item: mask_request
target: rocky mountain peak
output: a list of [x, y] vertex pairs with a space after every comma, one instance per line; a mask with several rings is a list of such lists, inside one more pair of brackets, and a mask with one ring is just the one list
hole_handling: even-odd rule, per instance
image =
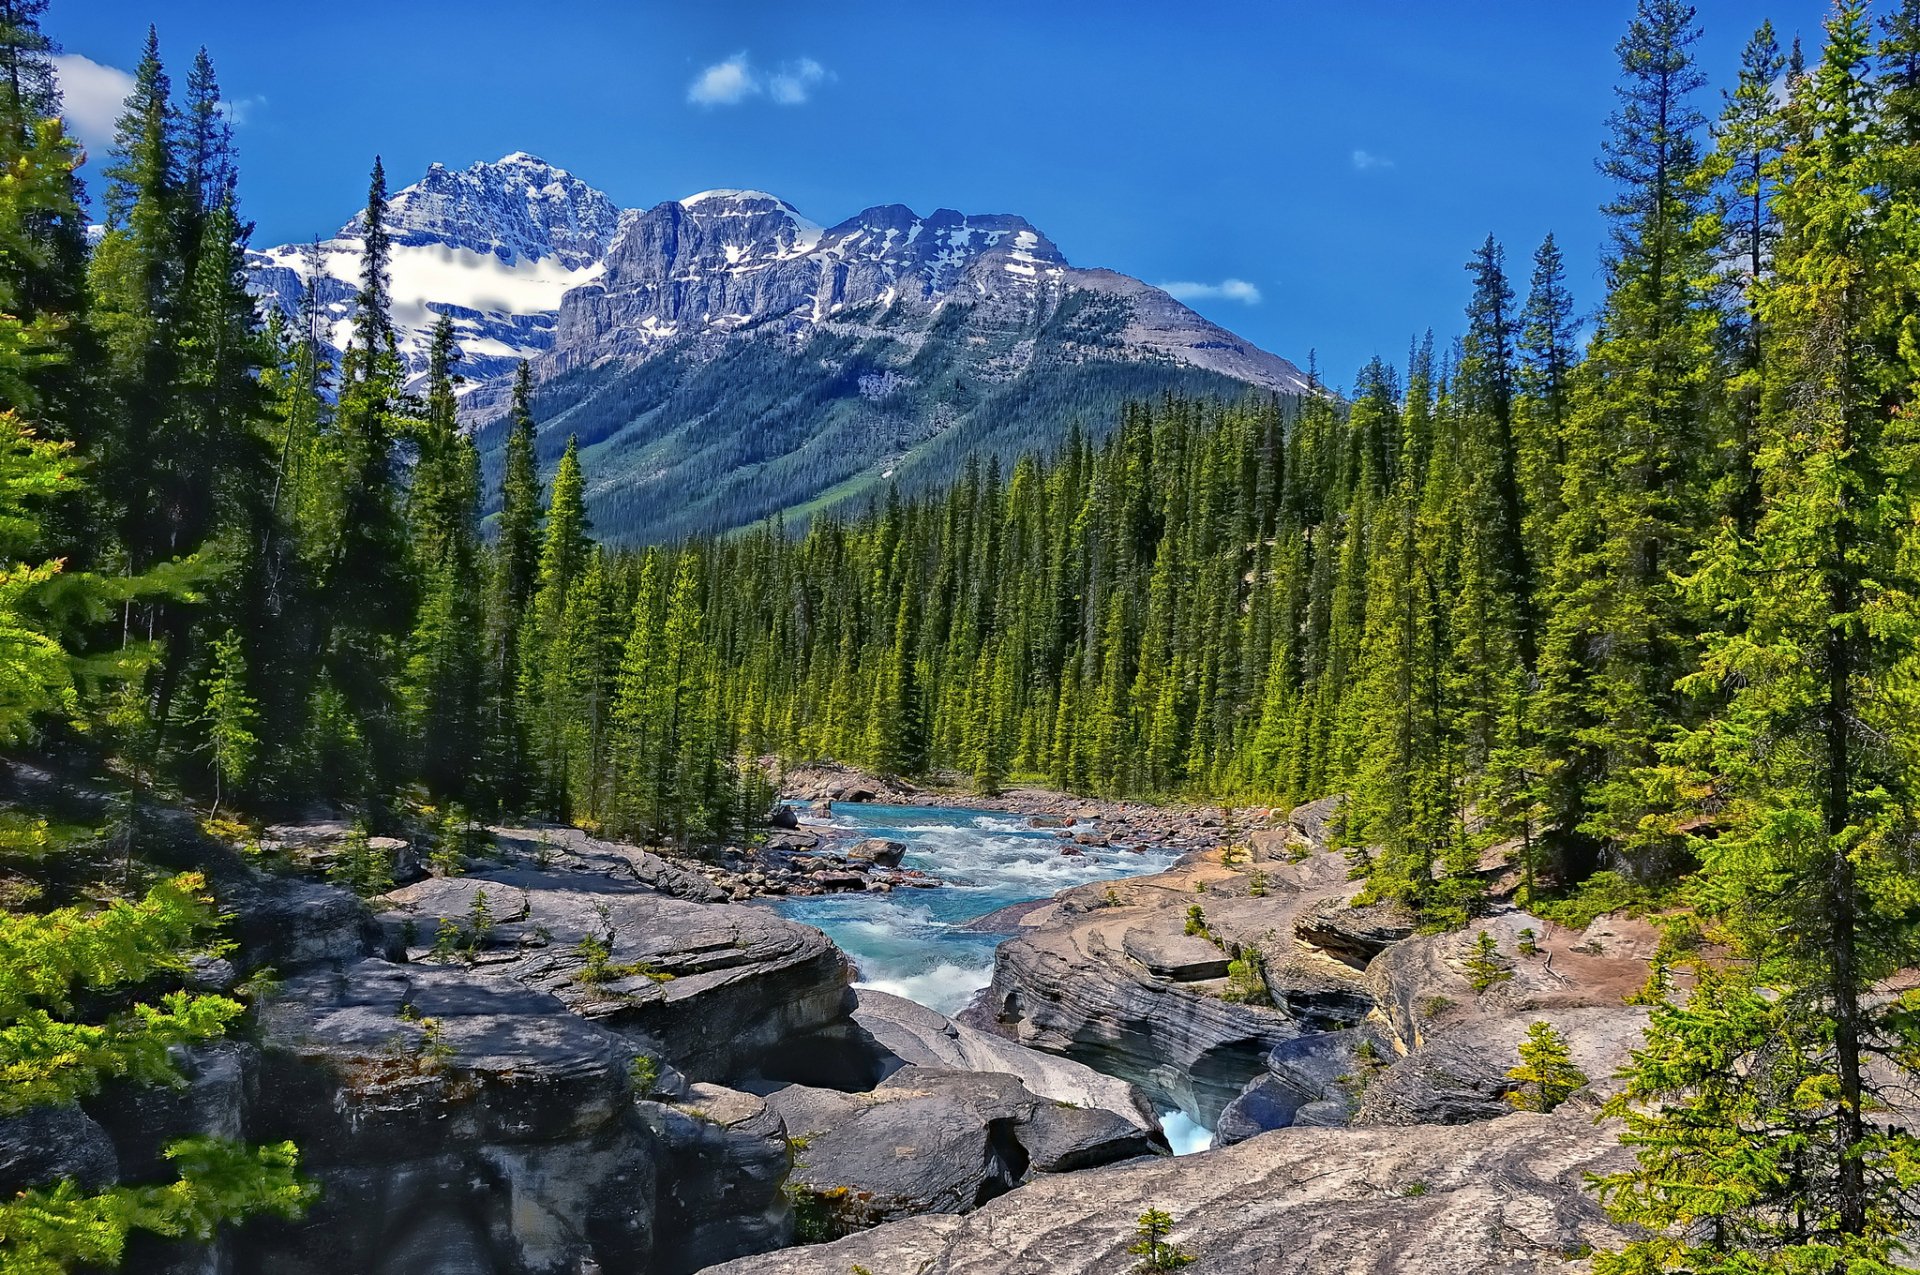
[[[552, 258], [565, 269], [583, 269], [601, 258], [619, 225], [620, 210], [606, 195], [562, 169], [526, 152], [514, 152], [493, 163], [478, 163], [457, 172], [435, 162], [420, 181], [393, 194], [389, 207], [389, 227], [395, 245], [458, 247], [494, 257], [507, 264]], [[364, 212], [351, 219], [336, 237], [357, 240], [364, 234]]]

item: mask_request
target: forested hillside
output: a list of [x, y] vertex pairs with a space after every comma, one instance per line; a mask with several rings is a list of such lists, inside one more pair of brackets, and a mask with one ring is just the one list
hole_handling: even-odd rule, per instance
[[[866, 513], [622, 553], [595, 544], [577, 444], [539, 490], [531, 378], [521, 369], [495, 493], [456, 418], [457, 347], [442, 323], [423, 394], [409, 393], [390, 314], [384, 173], [373, 164], [350, 344], [332, 365], [317, 297], [300, 324], [261, 320], [245, 284], [246, 227], [213, 66], [203, 53], [177, 93], [151, 36], [99, 195], [105, 231], [90, 241], [38, 24], [44, 0], [0, 0], [0, 540], [0, 726], [20, 755], [127, 793], [125, 827], [71, 830], [19, 809], [0, 827], [0, 1113], [71, 1101], [113, 1078], [165, 1079], [168, 1045], [212, 1037], [244, 1014], [244, 998], [190, 991], [185, 961], [215, 940], [204, 880], [130, 867], [137, 809], [158, 800], [245, 819], [320, 800], [380, 823], [429, 810], [457, 835], [469, 811], [518, 810], [693, 849], [748, 835], [772, 795], [758, 759], [843, 758], [898, 775], [952, 768], [986, 791], [1021, 776], [1080, 791], [1279, 803], [1343, 794], [1338, 830], [1370, 898], [1401, 904], [1434, 927], [1474, 916], [1494, 847], [1519, 868], [1521, 902], [1655, 909], [1668, 918], [1648, 1042], [1617, 1108], [1643, 1167], [1599, 1185], [1611, 1208], [1651, 1237], [1597, 1261], [1602, 1271], [1889, 1271], [1920, 1180], [1920, 1147], [1889, 1107], [1920, 1046], [1914, 993], [1884, 990], [1916, 957], [1920, 751], [1920, 458], [1910, 416], [1920, 369], [1920, 4], [1839, 4], [1816, 53], [1760, 30], [1711, 114], [1688, 8], [1643, 0], [1619, 50], [1623, 77], [1603, 154], [1613, 235], [1603, 295], [1575, 303], [1551, 235], [1521, 264], [1491, 239], [1468, 252], [1462, 336], [1418, 339], [1402, 366], [1372, 361], [1344, 399], [1152, 397], [1105, 433], [1002, 465], [1014, 433], [995, 434], [946, 491], [877, 493]], [[128, 1229], [193, 1236], [234, 1215], [300, 1206], [293, 1148], [177, 1143], [178, 1183], [89, 1194], [75, 1185], [0, 1202], [0, 1236], [29, 1272], [118, 1259]]]

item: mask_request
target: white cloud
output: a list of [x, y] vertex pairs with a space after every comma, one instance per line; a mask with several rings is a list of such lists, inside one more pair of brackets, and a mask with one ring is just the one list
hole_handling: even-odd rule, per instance
[[759, 80], [749, 63], [746, 53], [742, 52], [704, 69], [688, 88], [688, 101], [704, 106], [733, 105], [761, 91]]
[[1363, 149], [1356, 149], [1351, 152], [1351, 164], [1356, 171], [1367, 171], [1379, 169], [1389, 169], [1394, 167], [1394, 160], [1389, 157], [1373, 153]]
[[1182, 301], [1221, 300], [1233, 301], [1248, 305], [1261, 304], [1262, 295], [1256, 285], [1240, 278], [1227, 278], [1215, 283], [1188, 281], [1167, 282], [1158, 285], [1163, 291]]
[[769, 92], [775, 102], [784, 105], [805, 104], [814, 88], [828, 78], [827, 70], [814, 59], [805, 57], [782, 65], [769, 80]]
[[60, 54], [53, 57], [52, 62], [63, 100], [63, 115], [69, 131], [91, 152], [104, 153], [112, 142], [116, 122], [135, 84], [131, 73], [76, 54]]
[[753, 65], [747, 53], [743, 51], [703, 69], [688, 87], [688, 102], [707, 107], [736, 105], [764, 93], [779, 105], [792, 106], [806, 103], [817, 86], [833, 78], [831, 72], [815, 59], [805, 57], [779, 64], [772, 72], [764, 73]]
[[269, 101], [265, 95], [253, 95], [244, 98], [223, 100], [218, 104], [218, 108], [232, 126], [236, 128], [247, 126], [255, 112], [266, 107]]

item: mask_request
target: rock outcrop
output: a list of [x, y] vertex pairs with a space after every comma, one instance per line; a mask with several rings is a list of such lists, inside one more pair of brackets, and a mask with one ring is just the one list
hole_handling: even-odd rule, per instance
[[1066, 1178], [1037, 1180], [966, 1215], [915, 1217], [839, 1240], [725, 1263], [707, 1275], [845, 1275], [849, 1270], [910, 1271], [922, 1275], [1102, 1275], [1133, 1269], [1134, 1221], [1149, 1208], [1174, 1216], [1173, 1243], [1197, 1259], [1193, 1269], [1223, 1275], [1446, 1275], [1495, 1271], [1516, 1275], [1564, 1275], [1585, 1270], [1584, 1252], [1622, 1237], [1583, 1188], [1584, 1174], [1617, 1168], [1625, 1153], [1582, 1112], [1563, 1116], [1509, 1115], [1488, 1124], [1385, 1129], [1289, 1129], [1195, 1156], [1111, 1166]]
[[726, 1082], [772, 1070], [784, 1079], [806, 1079], [815, 1074], [811, 1060], [797, 1055], [791, 1044], [844, 1021], [851, 1007], [850, 974], [842, 955], [819, 931], [787, 921], [764, 909], [704, 906], [589, 872], [563, 874], [514, 867], [459, 877], [430, 879], [385, 895], [380, 918], [389, 952], [416, 961], [438, 959], [472, 964], [475, 969], [553, 995], [573, 1013], [630, 1039], [636, 1047], [696, 1079]]
[[[1187, 855], [1172, 870], [1150, 877], [1078, 888], [1018, 917], [1014, 936], [998, 948], [993, 983], [965, 1020], [1035, 1048], [1064, 1055], [1139, 1084], [1158, 1100], [1211, 1128], [1276, 1046], [1306, 1035], [1353, 1026], [1373, 1009], [1363, 976], [1342, 959], [1296, 940], [1295, 919], [1323, 902], [1341, 899], [1353, 889], [1338, 858], [1325, 852], [1298, 857], [1286, 828], [1255, 835], [1251, 862], [1242, 869], [1221, 864], [1218, 850]], [[1237, 952], [1251, 974], [1237, 983], [1228, 977], [1228, 965]], [[1193, 907], [1200, 908], [1199, 933], [1190, 933]]]
[[854, 1020], [878, 1046], [904, 1065], [995, 1073], [1013, 1077], [1036, 1096], [1073, 1107], [1111, 1112], [1144, 1130], [1157, 1132], [1159, 1125], [1147, 1096], [1132, 1084], [1063, 1057], [1022, 1046], [1001, 1037], [952, 1020], [931, 1009], [875, 989], [858, 988]]
[[767, 1095], [798, 1149], [788, 1191], [796, 1200], [803, 1235], [817, 1239], [920, 1214], [965, 1212], [1007, 1192], [1033, 1175], [1071, 1171], [1164, 1151], [1164, 1140], [1112, 1111], [1078, 1108], [1036, 1096], [1011, 1075], [907, 1066], [868, 1092], [854, 1094], [792, 1085]]
[[254, 1113], [254, 1136], [293, 1139], [303, 1150], [303, 1167], [323, 1188], [322, 1202], [300, 1223], [250, 1229], [240, 1242], [242, 1267], [290, 1272], [500, 1269], [533, 1272], [572, 1272], [591, 1260], [607, 1271], [646, 1271], [652, 1251], [656, 1156], [630, 1098], [631, 1045], [567, 1010], [558, 999], [503, 978], [475, 978], [466, 971], [369, 959], [341, 970], [320, 971], [291, 979], [263, 1016], [262, 1088], [273, 1096]]

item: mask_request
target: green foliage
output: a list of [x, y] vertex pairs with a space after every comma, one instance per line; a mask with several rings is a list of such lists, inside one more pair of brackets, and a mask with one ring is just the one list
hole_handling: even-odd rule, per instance
[[1195, 1258], [1171, 1243], [1169, 1239], [1176, 1220], [1164, 1210], [1149, 1209], [1137, 1218], [1135, 1228], [1136, 1240], [1127, 1250], [1142, 1257], [1135, 1269], [1148, 1272], [1178, 1270], [1193, 1263]]
[[1621, 873], [1602, 869], [1556, 897], [1542, 896], [1537, 898], [1533, 910], [1543, 917], [1571, 930], [1583, 930], [1603, 915], [1621, 912], [1636, 914], [1660, 905], [1660, 896]]
[[105, 1080], [124, 1077], [147, 1083], [166, 1083], [177, 1076], [169, 1048], [218, 1037], [244, 1010], [231, 998], [175, 991], [151, 1001], [138, 1000], [98, 1022], [74, 1020], [76, 992], [110, 992], [185, 970], [186, 954], [209, 933], [216, 919], [201, 876], [185, 874], [157, 882], [139, 900], [115, 899], [99, 910], [67, 907], [36, 914], [0, 913], [0, 1086], [0, 1114], [13, 1114], [33, 1106], [66, 1103], [95, 1092]]
[[224, 1223], [263, 1213], [296, 1218], [318, 1194], [315, 1188], [298, 1177], [296, 1152], [290, 1143], [250, 1148], [218, 1138], [191, 1138], [170, 1143], [164, 1153], [180, 1174], [172, 1183], [156, 1186], [117, 1186], [91, 1194], [69, 1181], [0, 1201], [0, 1248], [5, 1248], [8, 1275], [63, 1275], [78, 1265], [119, 1266], [130, 1233], [143, 1230], [162, 1237], [206, 1241]]
[[1509, 1070], [1506, 1076], [1516, 1085], [1508, 1094], [1509, 1101], [1519, 1109], [1543, 1113], [1550, 1112], [1587, 1083], [1588, 1078], [1572, 1062], [1566, 1041], [1552, 1025], [1544, 1021], [1536, 1021], [1529, 1026], [1527, 1036], [1518, 1046], [1519, 1065]]
[[1187, 909], [1184, 931], [1186, 935], [1195, 936], [1211, 937], [1203, 908], [1198, 904], [1193, 904]]
[[1498, 944], [1490, 931], [1482, 930], [1476, 934], [1463, 965], [1463, 971], [1471, 988], [1477, 993], [1483, 993], [1496, 984], [1512, 977], [1512, 962], [1499, 952]]
[[1222, 994], [1224, 999], [1252, 1005], [1272, 1005], [1272, 999], [1265, 980], [1263, 959], [1257, 949], [1249, 946], [1233, 950], [1228, 964], [1226, 989]]
[[658, 970], [646, 962], [615, 963], [611, 960], [612, 949], [608, 940], [592, 935], [584, 937], [574, 946], [583, 963], [579, 976], [580, 980], [591, 985], [599, 985], [634, 977], [643, 977], [654, 982], [671, 981], [674, 975]]
[[364, 898], [376, 897], [390, 891], [394, 884], [392, 860], [387, 851], [372, 846], [364, 824], [356, 823], [330, 865], [328, 875], [330, 880]]

